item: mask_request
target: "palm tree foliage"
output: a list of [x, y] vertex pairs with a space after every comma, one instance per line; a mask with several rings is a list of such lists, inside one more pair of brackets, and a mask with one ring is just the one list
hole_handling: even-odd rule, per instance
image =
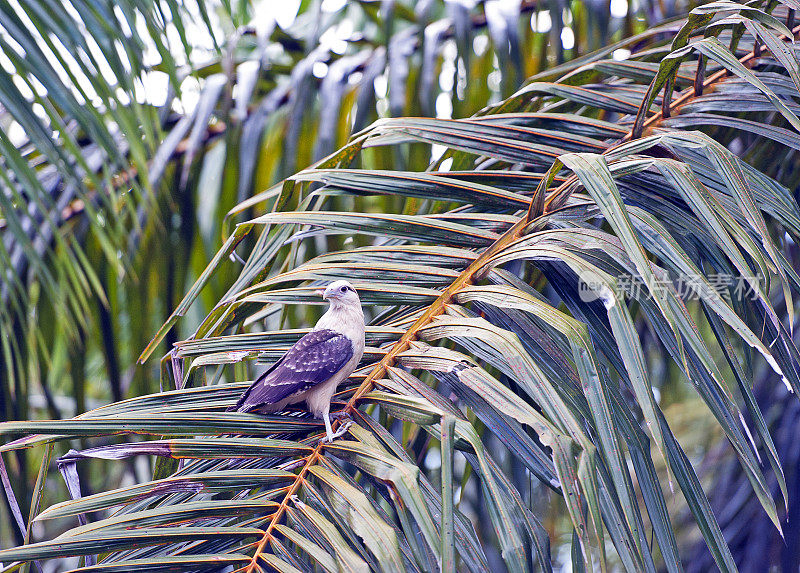
[[[754, 378], [783, 394], [800, 391], [800, 361], [792, 330], [800, 279], [791, 262], [800, 233], [796, 163], [800, 69], [795, 54], [793, 5], [717, 2], [695, 8], [685, 21], [657, 27], [612, 47], [536, 74], [515, 92], [466, 119], [395, 117], [378, 120], [308, 167], [238, 203], [225, 217], [224, 243], [140, 358], [145, 361], [213, 284], [240, 260], [235, 279], [223, 286], [212, 310], [160, 360], [163, 391], [109, 404], [68, 420], [3, 423], [3, 434], [25, 434], [0, 450], [45, 449], [30, 514], [38, 523], [65, 517], [80, 523], [57, 536], [0, 550], [2, 562], [82, 555], [86, 570], [239, 568], [243, 570], [549, 570], [559, 558], [550, 547], [569, 547], [574, 568], [682, 571], [682, 550], [675, 522], [688, 512], [710, 558], [722, 570], [736, 570], [738, 563], [692, 463], [654, 389], [672, 390], [676, 379], [693, 390], [730, 446], [754, 504], [780, 534], [797, 535], [797, 524], [784, 519], [795, 494], [787, 488], [782, 458], [752, 387]], [[343, 439], [321, 444], [322, 424], [299, 411], [265, 416], [225, 412], [263, 363], [272, 361], [306, 331], [319, 285], [341, 277], [353, 281], [368, 311], [367, 352], [359, 370], [335, 397], [340, 409], [355, 421]], [[152, 479], [82, 497], [78, 467], [92, 459], [121, 460], [141, 456], [156, 458]], [[57, 458], [73, 498], [38, 511], [51, 454], [63, 440], [98, 438]], [[570, 540], [550, 538], [554, 528], [543, 520], [543, 504], [568, 517]], [[615, 48], [633, 52], [627, 60], [606, 59]]]
[[[513, 92], [521, 80], [554, 62], [582, 54], [639, 29], [632, 10], [625, 18], [611, 18], [605, 8], [577, 3], [564, 14], [554, 9], [549, 32], [538, 32], [550, 6], [527, 1], [512, 9], [453, 3], [302, 2], [293, 21], [275, 21], [264, 2], [15, 2], [0, 3], [2, 157], [4, 172], [0, 225], [3, 276], [0, 311], [0, 417], [9, 420], [70, 417], [100, 404], [159, 390], [157, 369], [135, 368], [137, 355], [174, 309], [219, 246], [220, 226], [230, 208], [346, 143], [350, 135], [383, 115], [426, 115], [443, 106], [464, 117]], [[238, 270], [232, 264], [216, 273], [193, 312], [193, 321], [200, 321], [233, 282]], [[8, 468], [24, 507], [33, 486], [39, 458], [17, 455]], [[410, 160], [389, 153], [372, 159], [374, 167], [424, 170], [430, 157], [416, 151]], [[166, 337], [167, 347], [193, 331], [182, 323]], [[564, 29], [573, 33], [575, 46], [566, 52], [557, 40]], [[114, 476], [93, 484], [106, 489], [118, 479]]]
[[[192, 282], [218, 244], [218, 225], [223, 215], [243, 198], [335, 149], [381, 114], [414, 115], [433, 110], [441, 92], [459, 115], [468, 115], [515, 88], [520, 78], [540, 70], [549, 59], [565, 59], [561, 43], [547, 44], [547, 33], [533, 33], [538, 8], [534, 2], [521, 3], [518, 14], [428, 2], [416, 11], [399, 3], [385, 16], [373, 1], [324, 9], [321, 2], [304, 3], [290, 27], [277, 26], [252, 4], [116, 2], [110, 5], [11, 2], [0, 5], [4, 59], [3, 110], [4, 161], [10, 174], [2, 222], [4, 260], [14, 271], [3, 284], [4, 377], [3, 410], [6, 418], [27, 418], [27, 396], [42, 389], [51, 416], [60, 411], [55, 376], [64, 363], [103, 361], [110, 397], [120, 399], [132, 384], [138, 394], [155, 389], [148, 377], [129, 368], [138, 355], [119, 347], [143, 345], [181, 298], [187, 281]], [[576, 4], [573, 27], [576, 44], [566, 55], [579, 55], [634, 27], [632, 16], [611, 23], [605, 11]], [[31, 326], [38, 321], [53, 325], [55, 341], [42, 339]], [[174, 249], [188, 253], [184, 262], [162, 255]], [[441, 88], [438, 71], [449, 69], [450, 87]], [[559, 35], [565, 27], [554, 15], [550, 34]], [[85, 384], [76, 368], [72, 376], [78, 391]], [[209, 297], [209, 306], [224, 292], [225, 284]], [[392, 167], [395, 157], [385, 157], [381, 165]], [[518, 17], [520, 27], [507, 24]]]

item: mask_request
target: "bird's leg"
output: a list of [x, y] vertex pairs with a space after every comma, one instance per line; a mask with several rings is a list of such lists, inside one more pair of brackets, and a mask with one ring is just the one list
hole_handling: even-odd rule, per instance
[[323, 438], [324, 441], [332, 442], [334, 438], [333, 432], [331, 427], [330, 416], [327, 408], [323, 413], [323, 419], [325, 424], [326, 430], [326, 438]]
[[335, 433], [332, 430], [330, 422], [330, 413], [326, 410], [323, 414], [323, 419], [326, 426], [326, 436], [321, 439], [321, 443], [331, 443], [335, 439], [340, 437], [346, 433], [349, 428], [354, 422], [350, 419], [342, 423]]

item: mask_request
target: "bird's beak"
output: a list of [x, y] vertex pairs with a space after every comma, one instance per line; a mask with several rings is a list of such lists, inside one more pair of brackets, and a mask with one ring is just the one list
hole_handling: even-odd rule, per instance
[[314, 295], [323, 298], [323, 300], [327, 300], [326, 294], [326, 290], [324, 289], [319, 289], [313, 292]]

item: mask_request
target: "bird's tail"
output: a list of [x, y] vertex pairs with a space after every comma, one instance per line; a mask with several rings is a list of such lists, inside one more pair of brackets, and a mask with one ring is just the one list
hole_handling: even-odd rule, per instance
[[244, 393], [242, 394], [236, 404], [229, 406], [225, 411], [235, 411], [247, 413], [261, 408], [269, 404], [255, 403], [248, 403], [249, 389]]
[[248, 412], [252, 409], [251, 405], [246, 403], [246, 395], [242, 395], [239, 399], [236, 404], [229, 406], [225, 411], [233, 411]]
[[249, 389], [243, 393], [235, 404], [228, 407], [225, 411], [248, 411], [246, 400], [247, 396], [249, 393]]

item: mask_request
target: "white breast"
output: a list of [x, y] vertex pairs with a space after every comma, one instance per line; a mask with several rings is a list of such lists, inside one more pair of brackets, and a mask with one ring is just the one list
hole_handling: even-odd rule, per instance
[[359, 359], [363, 353], [364, 345], [365, 329], [363, 312], [360, 305], [353, 306], [347, 305], [334, 305], [321, 317], [314, 328], [316, 330], [329, 329], [340, 333], [344, 335], [353, 342], [354, 355], [358, 353]]
[[334, 375], [331, 379], [308, 391], [305, 396], [309, 409], [315, 416], [320, 417], [327, 414], [331, 398], [339, 384], [346, 380], [358, 365], [363, 355], [365, 344], [365, 332], [364, 317], [360, 305], [353, 307], [349, 305], [337, 305], [331, 307], [316, 324], [314, 330], [328, 329], [341, 333], [351, 341], [353, 346], [353, 355], [346, 365]]

